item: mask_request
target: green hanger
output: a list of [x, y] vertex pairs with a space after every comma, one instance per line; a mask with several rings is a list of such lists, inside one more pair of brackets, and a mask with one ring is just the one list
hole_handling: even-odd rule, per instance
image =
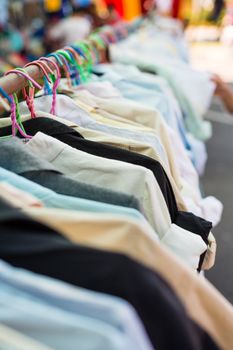
[[81, 81], [84, 81], [85, 80], [84, 75], [84, 73], [81, 67], [76, 60], [75, 60], [73, 55], [64, 50], [58, 50], [55, 52], [63, 56], [71, 65], [75, 66], [76, 70], [77, 70], [79, 75], [81, 79]]

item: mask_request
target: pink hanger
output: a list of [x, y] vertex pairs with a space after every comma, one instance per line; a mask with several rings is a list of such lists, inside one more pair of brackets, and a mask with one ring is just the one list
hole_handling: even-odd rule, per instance
[[11, 108], [11, 112], [12, 130], [12, 136], [16, 136], [16, 130], [17, 128], [19, 132], [23, 137], [27, 139], [31, 139], [33, 137], [29, 135], [28, 135], [24, 132], [20, 126], [17, 121], [16, 112], [16, 103], [14, 101], [14, 97], [15, 96], [11, 95], [10, 96], [12, 100]]
[[[36, 113], [34, 105], [34, 87], [33, 90], [29, 88], [29, 95], [27, 94], [26, 89], [27, 88], [23, 88], [22, 92], [27, 104], [29, 109], [31, 113], [31, 117], [34, 118], [36, 117]], [[50, 68], [50, 67], [44, 65], [44, 62], [40, 62], [37, 60], [36, 60], [25, 65], [24, 67], [35, 65], [41, 69], [44, 75], [49, 83], [52, 83], [47, 71], [49, 71], [49, 73], [53, 73], [53, 72]]]
[[39, 89], [42, 89], [42, 86], [39, 84], [32, 78], [27, 74], [23, 72], [16, 69], [13, 69], [9, 71], [4, 74], [6, 76], [13, 73], [16, 74], [23, 76], [24, 78], [32, 82], [33, 85]]
[[55, 115], [56, 113], [56, 101], [57, 89], [59, 85], [61, 77], [60, 69], [59, 68], [57, 64], [50, 58], [44, 57], [42, 57], [38, 60], [43, 62], [40, 63], [44, 63], [43, 61], [47, 62], [46, 67], [48, 67], [51, 71], [53, 75], [53, 72], [49, 66], [48, 62], [49, 63], [52, 64], [56, 71], [57, 75], [57, 77], [53, 85], [53, 95], [52, 106], [50, 112], [51, 114]]
[[52, 57], [56, 57], [55, 58], [59, 64], [63, 69], [67, 80], [68, 86], [71, 90], [72, 86], [71, 78], [70, 74], [68, 64], [65, 58], [58, 53], [56, 52], [53, 53], [48, 56]]
[[[57, 78], [59, 78], [60, 80], [61, 76], [61, 75], [59, 67], [56, 62], [55, 62], [50, 58], [46, 57], [42, 57], [38, 60], [41, 61], [47, 61], [47, 62], [52, 64], [54, 67], [57, 73]], [[48, 65], [47, 66], [50, 68]]]
[[83, 64], [82, 63], [81, 57], [80, 56], [75, 49], [69, 46], [65, 46], [64, 49], [64, 50], [69, 51], [71, 52], [79, 65]]
[[[17, 120], [17, 113], [19, 113], [18, 106], [18, 104], [16, 105], [14, 98], [16, 96], [17, 99], [16, 93], [15, 96], [14, 95], [10, 95], [11, 99], [12, 99], [11, 110], [12, 130], [12, 135], [15, 136], [16, 134], [16, 129], [18, 129], [18, 130], [23, 137], [27, 138], [31, 138], [31, 136], [27, 135], [22, 129], [19, 124]], [[27, 74], [19, 70], [15, 69], [14, 69], [5, 73], [5, 77], [6, 76], [13, 73], [22, 76], [29, 81], [36, 87], [39, 89], [43, 88], [32, 78]], [[33, 102], [31, 105], [32, 97], [32, 92], [33, 94], [32, 88], [30, 94], [31, 94], [29, 104], [29, 108], [32, 113], [34, 113], [33, 108], [34, 107]]]
[[53, 73], [53, 72], [46, 64], [46, 70], [43, 64], [43, 62], [41, 62], [38, 60], [35, 61], [27, 63], [24, 67], [25, 68], [32, 65], [36, 65], [37, 66], [41, 69], [49, 83], [51, 83], [51, 80], [48, 74], [47, 70], [50, 72], [48, 73]]
[[[27, 92], [25, 86], [22, 90], [23, 96], [26, 102], [31, 114], [31, 118], [36, 118], [36, 113], [34, 104], [34, 100], [35, 88], [30, 86], [29, 87], [29, 95]], [[25, 65], [24, 68], [34, 65], [38, 66], [42, 71], [46, 77], [47, 80], [51, 83], [50, 77], [49, 76], [46, 70], [41, 62], [35, 61], [34, 61]]]

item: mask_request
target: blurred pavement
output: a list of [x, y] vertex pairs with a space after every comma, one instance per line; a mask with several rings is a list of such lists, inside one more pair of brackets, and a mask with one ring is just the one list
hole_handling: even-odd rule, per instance
[[224, 295], [232, 304], [233, 302], [233, 116], [230, 116], [222, 110], [219, 104], [213, 103], [211, 110], [207, 113], [207, 118], [213, 121], [213, 138], [207, 142], [208, 156], [209, 156], [206, 170], [204, 178], [202, 180], [202, 184], [206, 195], [215, 195], [224, 205], [222, 221], [213, 231], [217, 241], [217, 257], [215, 265], [206, 275], [206, 276]]
[[[224, 210], [221, 223], [213, 230], [217, 241], [217, 257], [215, 266], [205, 275], [229, 301], [233, 304], [233, 117], [226, 112], [218, 99], [214, 98], [210, 111], [207, 113], [206, 118], [212, 121], [213, 127], [213, 137], [207, 143], [208, 154], [209, 156], [205, 175], [201, 181], [204, 189], [205, 195], [214, 195], [224, 203]], [[198, 69], [210, 71], [221, 75], [224, 80], [228, 82], [233, 82], [233, 47], [224, 46], [219, 43], [192, 43], [191, 50], [191, 58], [193, 66]]]

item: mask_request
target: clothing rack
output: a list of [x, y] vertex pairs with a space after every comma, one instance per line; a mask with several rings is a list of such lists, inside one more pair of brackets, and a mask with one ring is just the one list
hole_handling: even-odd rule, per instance
[[[120, 22], [115, 25], [103, 27], [98, 31], [94, 33], [98, 35], [99, 33], [103, 34], [105, 38], [106, 50], [107, 50], [109, 43], [116, 42], [126, 37], [125, 33], [128, 35], [133, 32], [137, 30], [142, 24], [145, 18], [141, 18], [141, 17], [129, 23]], [[10, 95], [28, 86], [28, 80], [24, 77], [17, 74], [10, 74], [0, 78], [0, 87], [9, 95]], [[44, 74], [38, 66], [34, 65], [35, 66], [24, 67], [25, 71], [30, 77], [36, 81], [38, 81], [43, 78]], [[51, 63], [47, 63], [52, 70], [55, 71], [55, 67]], [[56, 59], [53, 57], [49, 58], [55, 63], [57, 63]], [[91, 37], [92, 33], [86, 42], [91, 42]], [[73, 45], [78, 45], [78, 42]], [[112, 40], [114, 36], [114, 41]]]

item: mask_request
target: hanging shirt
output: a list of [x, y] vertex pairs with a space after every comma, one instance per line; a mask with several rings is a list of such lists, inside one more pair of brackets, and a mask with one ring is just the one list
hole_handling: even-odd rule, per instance
[[68, 345], [70, 350], [74, 350], [78, 347], [84, 350], [97, 349], [101, 350], [103, 345], [107, 349], [117, 350], [122, 349], [126, 350], [130, 343], [120, 332], [103, 322], [79, 315], [74, 315], [68, 312], [52, 306], [25, 292], [21, 292], [15, 287], [1, 281], [0, 286], [0, 303], [1, 309], [0, 318], [0, 322], [8, 326], [53, 348], [59, 350], [66, 350]]
[[122, 299], [106, 294], [99, 293], [70, 285], [61, 281], [37, 274], [35, 274], [29, 271], [13, 267], [0, 260], [0, 281], [7, 283], [21, 291], [28, 293], [51, 305], [75, 315], [83, 315], [106, 323], [121, 332], [123, 336], [130, 338], [136, 350], [152, 350], [152, 346], [149, 340], [143, 325], [137, 314], [131, 305], [126, 301]]

